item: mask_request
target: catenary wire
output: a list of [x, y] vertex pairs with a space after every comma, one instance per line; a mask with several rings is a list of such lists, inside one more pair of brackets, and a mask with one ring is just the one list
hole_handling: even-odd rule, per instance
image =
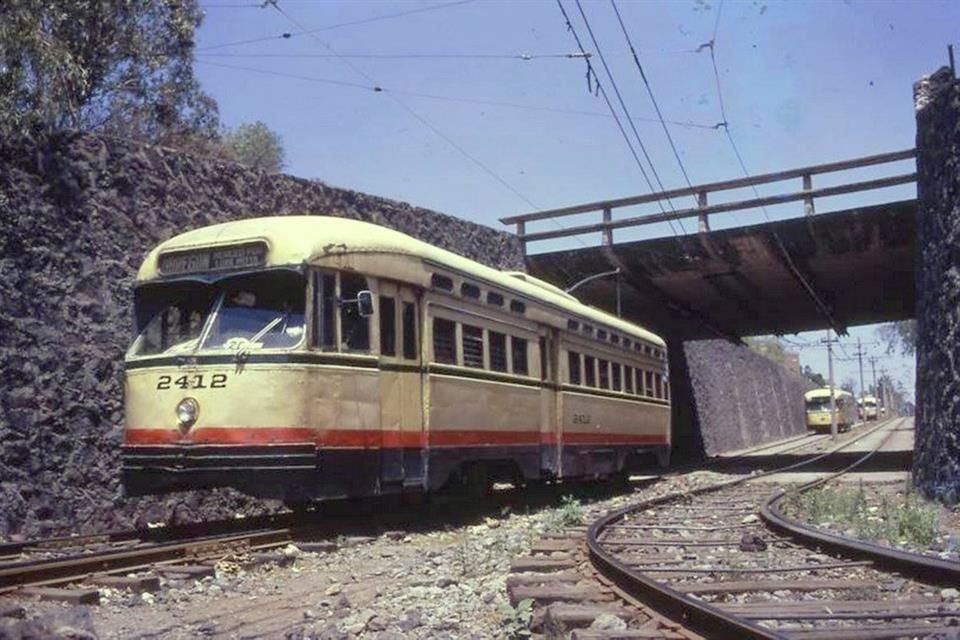
[[[411, 9], [375, 16], [368, 18], [334, 24], [312, 29], [307, 29], [300, 27], [300, 31], [295, 33], [285, 32], [275, 35], [237, 41], [227, 42], [200, 48], [196, 51], [207, 51], [281, 39], [287, 39], [304, 35], [311, 35], [323, 31], [364, 24], [438, 10], [469, 4], [475, 0], [457, 0], [452, 2]], [[270, 0], [266, 1], [257, 6], [264, 8], [274, 3]]]
[[[588, 57], [584, 58], [587, 68], [588, 87], [592, 79], [597, 88], [596, 90], [602, 96], [617, 124], [618, 128], [651, 192], [655, 194], [657, 192], [633, 145], [622, 124], [618, 115]], [[556, 1], [568, 28], [581, 51], [586, 51], [563, 5], [561, 0]], [[671, 220], [666, 220], [674, 236], [679, 236]], [[658, 197], [657, 204], [661, 211], [665, 213], [662, 201]]]
[[[324, 78], [306, 75], [198, 59], [197, 64], [271, 76], [294, 79], [310, 82], [357, 89], [377, 93], [392, 93], [403, 96], [449, 102], [508, 108], [512, 109], [574, 115], [598, 118], [611, 118], [611, 114], [606, 112], [578, 110], [491, 100], [476, 99], [400, 90], [373, 85]], [[676, 126], [695, 129], [716, 131], [715, 126], [700, 123], [680, 121], [667, 121]], [[635, 117], [635, 120], [650, 123], [657, 123], [657, 119]]]
[[653, 105], [682, 174], [688, 187], [693, 187], [691, 180], [681, 158], [650, 84], [641, 64], [637, 52], [617, 6], [615, 0], [610, 0], [612, 6], [631, 53], [633, 60], [645, 86], [649, 97]]
[[[747, 178], [751, 177], [730, 130], [730, 124], [726, 115], [715, 52], [717, 37], [724, 0], [719, 1], [712, 39], [700, 48], [708, 48], [715, 78], [722, 121], [720, 125], [723, 129], [744, 174]], [[826, 304], [819, 296], [809, 281], [798, 268], [779, 234], [773, 229], [772, 235], [789, 269], [800, 282], [835, 332], [841, 335], [846, 335], [846, 331], [837, 326], [832, 314]], [[761, 209], [766, 220], [772, 222], [765, 205], [761, 205]], [[750, 185], [755, 197], [759, 199], [759, 193], [755, 185]]]
[[[396, 95], [389, 93], [387, 95], [410, 115], [489, 176], [528, 205], [534, 209], [541, 209], [527, 197], [484, 163], [469, 153], [462, 147], [441, 131]], [[331, 53], [337, 53], [332, 46], [320, 39], [315, 32], [306, 29], [292, 16], [281, 7], [278, 0], [267, 0], [263, 6], [271, 6], [302, 32], [310, 36]], [[374, 85], [380, 86], [374, 78], [347, 60], [341, 58], [341, 61], [353, 71]], [[442, 6], [450, 6], [454, 4], [463, 4], [463, 1]]]
[[381, 53], [346, 53], [330, 54], [308, 53], [243, 53], [229, 52], [227, 53], [198, 53], [206, 57], [243, 58], [260, 58], [315, 59], [338, 58], [401, 60], [418, 59], [431, 60], [435, 59], [442, 60], [452, 59], [457, 60], [511, 60], [530, 61], [542, 59], [572, 59], [584, 57], [581, 53], [509, 54], [434, 53], [401, 53], [397, 54]]

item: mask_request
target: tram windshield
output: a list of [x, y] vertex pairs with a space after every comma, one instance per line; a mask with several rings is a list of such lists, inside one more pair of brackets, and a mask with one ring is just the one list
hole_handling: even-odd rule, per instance
[[201, 350], [221, 350], [240, 351], [265, 348], [290, 348], [300, 343], [304, 333], [306, 286], [305, 279], [299, 274], [287, 271], [269, 271], [231, 277], [213, 283], [183, 282], [152, 285], [137, 293], [136, 308], [140, 334], [132, 350], [132, 355], [178, 354]]
[[807, 411], [830, 411], [830, 397], [819, 397], [806, 400], [806, 407]]

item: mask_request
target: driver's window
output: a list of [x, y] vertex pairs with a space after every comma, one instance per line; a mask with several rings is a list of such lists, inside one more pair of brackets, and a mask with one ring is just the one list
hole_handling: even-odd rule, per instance
[[[341, 351], [348, 352], [370, 352], [370, 334], [369, 319], [360, 315], [358, 305], [354, 303], [348, 303], [340, 305], [341, 336]], [[340, 272], [340, 300], [356, 300], [360, 291], [368, 290], [368, 286], [366, 278], [360, 274], [348, 272]]]

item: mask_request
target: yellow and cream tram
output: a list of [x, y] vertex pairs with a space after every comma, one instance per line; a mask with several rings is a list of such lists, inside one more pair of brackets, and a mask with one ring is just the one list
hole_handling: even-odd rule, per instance
[[[829, 388], [818, 388], [804, 393], [807, 427], [815, 431], [822, 430], [830, 430], [832, 425], [831, 402], [831, 392]], [[842, 389], [834, 388], [833, 393], [838, 431], [846, 431], [858, 421], [858, 411], [856, 399], [852, 394]]]
[[434, 490], [453, 480], [480, 483], [608, 476], [619, 473], [640, 454], [653, 453], [665, 465], [670, 453], [670, 398], [664, 341], [646, 330], [582, 304], [558, 288], [524, 274], [502, 272], [380, 226], [339, 217], [289, 216], [243, 220], [190, 231], [163, 243], [149, 253], [139, 271], [135, 291], [137, 335], [126, 357], [123, 471], [129, 495], [228, 485], [252, 495], [302, 502], [333, 497]]

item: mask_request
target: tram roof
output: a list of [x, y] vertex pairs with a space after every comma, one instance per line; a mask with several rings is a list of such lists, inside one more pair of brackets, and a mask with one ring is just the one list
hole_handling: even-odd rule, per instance
[[211, 247], [224, 247], [260, 241], [266, 242], [269, 249], [265, 266], [301, 265], [330, 255], [363, 253], [407, 255], [427, 261], [549, 305], [663, 347], [663, 340], [645, 329], [582, 303], [556, 286], [524, 273], [501, 271], [432, 245], [395, 230], [368, 222], [332, 216], [292, 215], [253, 218], [212, 225], [183, 233], [165, 241], [150, 251], [138, 271], [137, 280], [142, 283], [160, 278], [158, 259], [161, 254]]
[[[804, 398], [807, 400], [822, 398], [830, 398], [830, 389], [827, 387], [810, 390], [804, 394]], [[853, 395], [851, 393], [838, 387], [834, 389], [834, 397], [836, 398]]]

